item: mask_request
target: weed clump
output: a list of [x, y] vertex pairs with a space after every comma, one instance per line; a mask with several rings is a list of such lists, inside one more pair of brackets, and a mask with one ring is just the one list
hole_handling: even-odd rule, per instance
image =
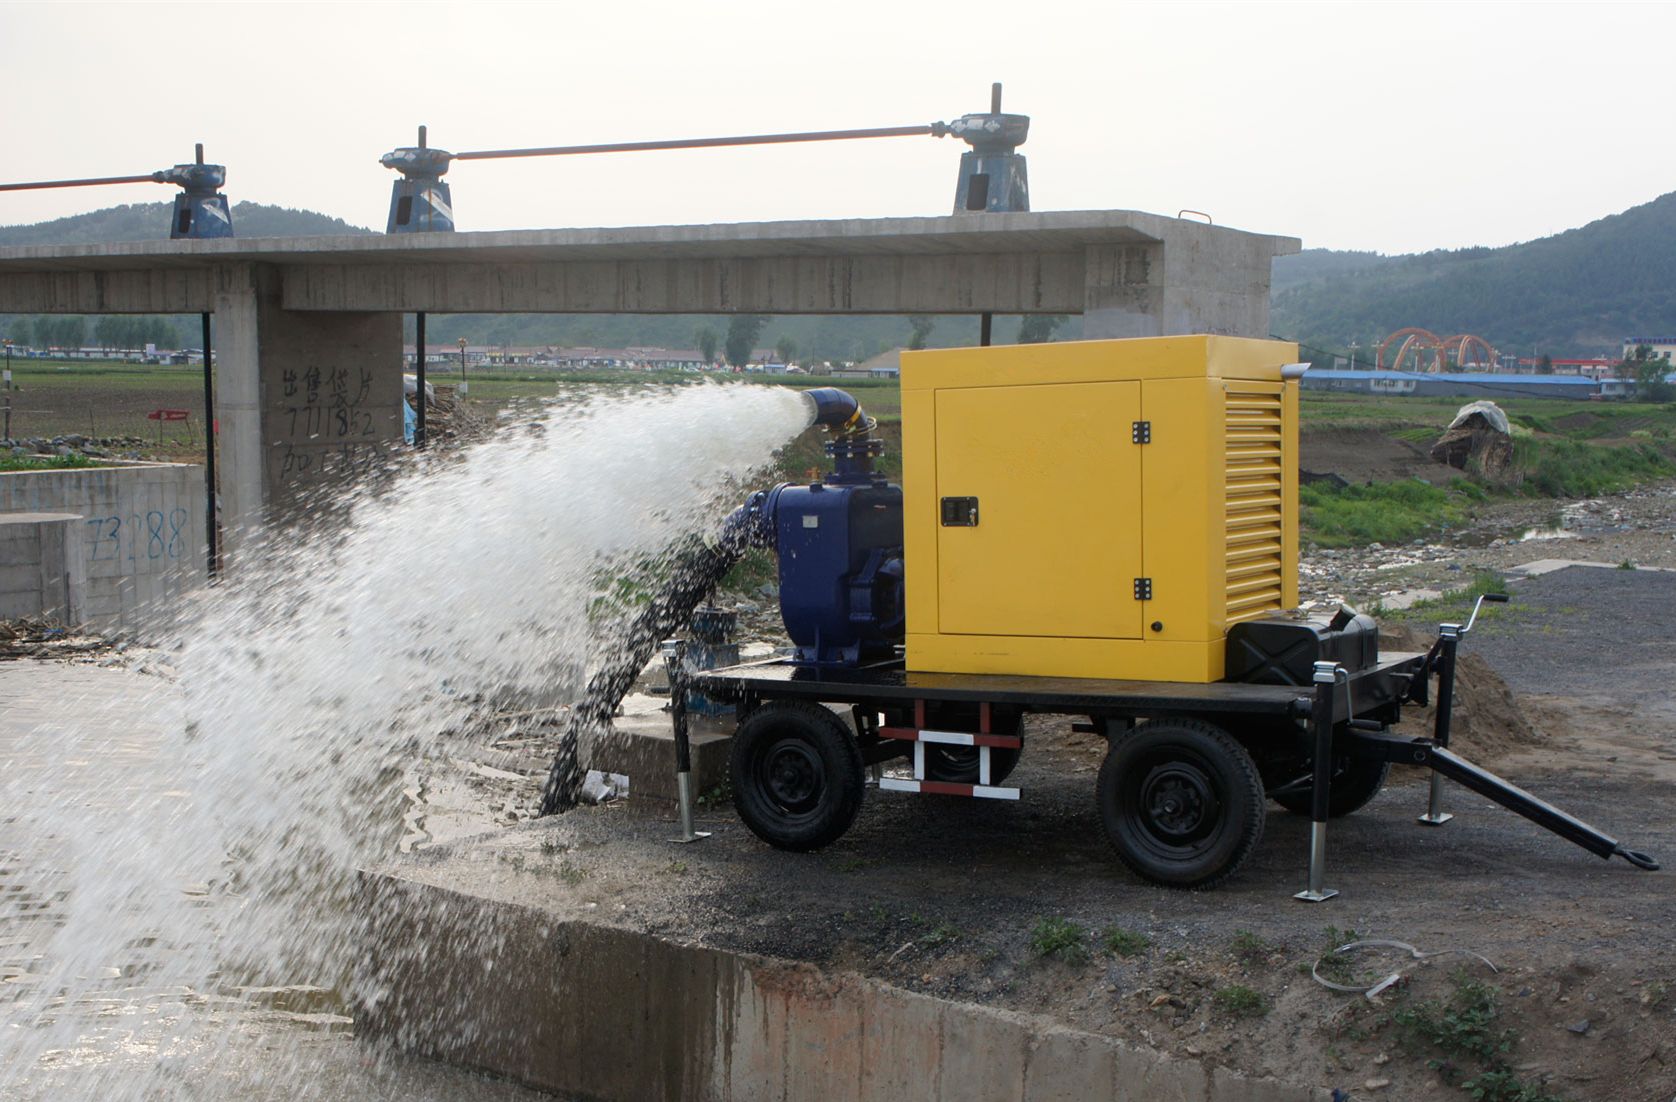
[[1427, 1061], [1450, 1084], [1455, 1085], [1480, 1102], [1566, 1102], [1563, 1098], [1520, 1080], [1507, 1063], [1519, 1040], [1515, 1031], [1499, 1027], [1498, 989], [1457, 971], [1453, 990], [1443, 999], [1425, 1001], [1395, 1011], [1391, 1017], [1407, 1041], [1440, 1051], [1443, 1055]]
[[1145, 951], [1151, 944], [1150, 939], [1144, 934], [1112, 925], [1103, 931], [1101, 941], [1102, 945], [1107, 952], [1122, 958], [1134, 957]]
[[1252, 931], [1242, 930], [1236, 932], [1230, 944], [1230, 952], [1241, 964], [1250, 967], [1266, 963], [1269, 957], [1275, 953], [1279, 946], [1270, 945]]
[[1054, 956], [1071, 963], [1080, 963], [1087, 960], [1086, 933], [1083, 927], [1069, 920], [1060, 918], [1044, 918], [1037, 923], [1031, 933], [1031, 947], [1038, 957]]
[[1236, 984], [1220, 988], [1213, 995], [1213, 1002], [1217, 1009], [1223, 1013], [1236, 1017], [1252, 1018], [1264, 1016], [1269, 1010], [1268, 1000], [1259, 992], [1249, 986]]

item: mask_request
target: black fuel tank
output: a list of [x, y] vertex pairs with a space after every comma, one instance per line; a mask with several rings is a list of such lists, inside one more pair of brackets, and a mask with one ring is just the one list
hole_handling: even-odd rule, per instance
[[1343, 610], [1332, 619], [1260, 619], [1239, 623], [1229, 630], [1226, 639], [1225, 681], [1306, 686], [1312, 682], [1315, 661], [1336, 661], [1352, 673], [1378, 664], [1378, 625], [1371, 617]]

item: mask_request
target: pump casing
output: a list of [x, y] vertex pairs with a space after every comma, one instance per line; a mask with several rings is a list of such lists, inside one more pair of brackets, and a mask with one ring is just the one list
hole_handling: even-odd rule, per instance
[[1295, 343], [1204, 335], [906, 352], [901, 360], [907, 669], [911, 670], [1209, 683], [1224, 678], [1228, 627], [1293, 608], [1297, 602], [1297, 382], [1283, 380], [1282, 368], [1298, 359]]

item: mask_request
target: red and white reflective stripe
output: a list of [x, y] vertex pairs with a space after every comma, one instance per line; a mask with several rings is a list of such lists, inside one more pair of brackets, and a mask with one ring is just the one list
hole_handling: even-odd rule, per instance
[[1006, 748], [1021, 748], [1021, 738], [1017, 736], [982, 734], [928, 730], [919, 730], [912, 728], [881, 726], [878, 733], [881, 737], [906, 741], [918, 741], [961, 746], [984, 746]]
[[1020, 789], [1016, 788], [896, 778], [887, 776], [880, 779], [879, 784], [880, 789], [927, 794], [936, 794], [996, 799], [1016, 800], [1020, 799]]

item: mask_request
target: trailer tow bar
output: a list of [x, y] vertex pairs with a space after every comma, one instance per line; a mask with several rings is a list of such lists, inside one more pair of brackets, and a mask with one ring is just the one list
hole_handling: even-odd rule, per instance
[[1349, 737], [1353, 750], [1392, 762], [1425, 766], [1432, 770], [1428, 811], [1418, 817], [1421, 823], [1437, 826], [1454, 817], [1442, 810], [1441, 787], [1446, 777], [1605, 859], [1618, 855], [1637, 868], [1656, 872], [1661, 865], [1648, 854], [1627, 848], [1603, 832], [1453, 753], [1448, 747], [1451, 731], [1454, 684], [1460, 640], [1472, 630], [1484, 602], [1507, 603], [1506, 594], [1484, 594], [1479, 597], [1466, 624], [1441, 624], [1440, 638], [1408, 699], [1416, 703], [1425, 703], [1425, 683], [1433, 671], [1438, 674], [1438, 693], [1433, 737], [1408, 740], [1370, 731], [1352, 720]]
[[1634, 866], [1649, 871], [1659, 871], [1660, 864], [1648, 854], [1628, 848], [1607, 834], [1457, 755], [1429, 738], [1407, 739], [1358, 731], [1351, 734], [1352, 744], [1364, 756], [1381, 758], [1396, 763], [1419, 765], [1432, 769], [1435, 778], [1446, 777], [1602, 858], [1621, 857]]

